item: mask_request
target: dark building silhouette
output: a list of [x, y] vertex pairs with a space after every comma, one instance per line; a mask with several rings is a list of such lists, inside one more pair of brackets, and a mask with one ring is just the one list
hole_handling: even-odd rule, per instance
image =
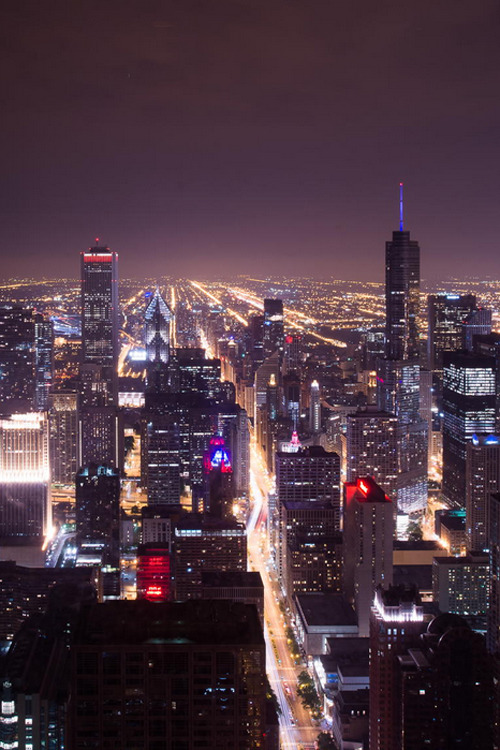
[[418, 645], [397, 656], [396, 666], [398, 685], [397, 703], [401, 706], [399, 719], [397, 747], [403, 750], [420, 750], [427, 747], [437, 750], [459, 750], [466, 747], [472, 750], [493, 750], [493, 684], [491, 662], [486, 650], [484, 638], [479, 634], [472, 631], [466, 621], [457, 615], [446, 613], [434, 618], [421, 636]]
[[71, 652], [71, 690], [68, 714], [68, 750], [81, 750], [93, 747], [103, 750], [130, 747], [140, 750], [208, 750], [215, 747], [225, 750], [252, 750], [266, 747], [266, 699], [265, 646], [257, 611], [255, 606], [223, 601], [153, 603], [145, 601], [126, 602], [122, 601], [93, 606], [81, 623]]
[[119, 522], [120, 500], [120, 476], [115, 468], [105, 465], [92, 464], [80, 469], [76, 477], [76, 536], [79, 549], [98, 544], [102, 547], [103, 562], [117, 565], [119, 557]]

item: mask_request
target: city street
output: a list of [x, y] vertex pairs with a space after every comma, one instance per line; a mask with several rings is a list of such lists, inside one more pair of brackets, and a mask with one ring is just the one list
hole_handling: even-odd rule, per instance
[[271, 686], [277, 697], [281, 709], [280, 724], [281, 743], [284, 750], [296, 750], [301, 746], [305, 748], [313, 747], [314, 742], [321, 729], [313, 720], [308, 710], [304, 709], [296, 693], [297, 677], [304, 667], [295, 665], [290, 653], [285, 634], [285, 620], [279, 606], [280, 594], [275, 572], [269, 561], [265, 519], [267, 514], [267, 493], [273, 484], [265, 469], [263, 462], [253, 442], [251, 448], [251, 490], [253, 509], [248, 529], [248, 547], [250, 568], [260, 572], [264, 586], [266, 658], [267, 672]]

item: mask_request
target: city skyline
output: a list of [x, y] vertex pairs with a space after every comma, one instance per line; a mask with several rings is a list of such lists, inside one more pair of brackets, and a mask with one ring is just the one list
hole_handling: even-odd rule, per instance
[[278, 274], [285, 264], [290, 274], [381, 280], [383, 245], [398, 224], [398, 184], [405, 182], [405, 226], [422, 246], [422, 277], [435, 280], [452, 274], [471, 272], [470, 256], [474, 253], [474, 274], [499, 276], [500, 269], [490, 250], [496, 246], [496, 208], [499, 201], [497, 128], [500, 106], [493, 94], [499, 84], [498, 10], [491, 0], [479, 8], [469, 0], [458, 6], [450, 0], [427, 7], [387, 3], [375, 8], [366, 1], [338, 7], [320, 0], [312, 9], [304, 4], [219, 2], [216, 8], [190, 3], [139, 6], [126, 0], [117, 4], [74, 4], [69, 14], [64, 4], [4, 3], [0, 15], [5, 40], [2, 131], [4, 174], [0, 238], [5, 276], [55, 274], [72, 277], [73, 251], [84, 249], [96, 234], [122, 255], [122, 277], [137, 277], [147, 263], [149, 273], [210, 278], [223, 266], [244, 274], [259, 265], [267, 274]]

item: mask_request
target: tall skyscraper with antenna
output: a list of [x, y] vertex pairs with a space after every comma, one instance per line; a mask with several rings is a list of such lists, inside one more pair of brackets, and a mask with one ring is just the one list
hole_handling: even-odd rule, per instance
[[400, 183], [399, 206], [400, 210], [399, 230], [393, 232], [392, 241], [386, 242], [386, 357], [379, 360], [377, 368], [377, 401], [379, 409], [396, 415], [398, 423], [398, 463], [397, 510], [411, 512], [425, 508], [427, 501], [427, 424], [421, 417], [419, 409], [420, 375], [419, 357], [420, 353], [417, 320], [419, 309], [420, 279], [420, 250], [418, 242], [410, 239], [410, 233], [404, 230], [403, 203], [403, 183]]
[[399, 231], [393, 231], [392, 241], [386, 242], [386, 321], [387, 357], [394, 359], [411, 359], [419, 357], [419, 348], [417, 324], [417, 318], [419, 310], [420, 278], [420, 250], [418, 242], [410, 239], [410, 232], [404, 230], [403, 209], [403, 183], [400, 183], [400, 216]]

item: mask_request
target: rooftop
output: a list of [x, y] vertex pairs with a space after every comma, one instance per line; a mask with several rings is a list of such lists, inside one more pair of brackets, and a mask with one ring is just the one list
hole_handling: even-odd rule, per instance
[[82, 645], [128, 645], [132, 646], [197, 644], [204, 645], [237, 645], [250, 644], [263, 647], [264, 641], [258, 614], [254, 606], [223, 600], [191, 600], [183, 602], [152, 603], [145, 600], [111, 601], [91, 607], [81, 622], [76, 637], [76, 643]]
[[340, 625], [349, 626], [357, 626], [357, 618], [352, 606], [342, 594], [332, 593], [302, 593], [296, 595], [299, 606], [309, 627], [314, 626], [336, 626]]

